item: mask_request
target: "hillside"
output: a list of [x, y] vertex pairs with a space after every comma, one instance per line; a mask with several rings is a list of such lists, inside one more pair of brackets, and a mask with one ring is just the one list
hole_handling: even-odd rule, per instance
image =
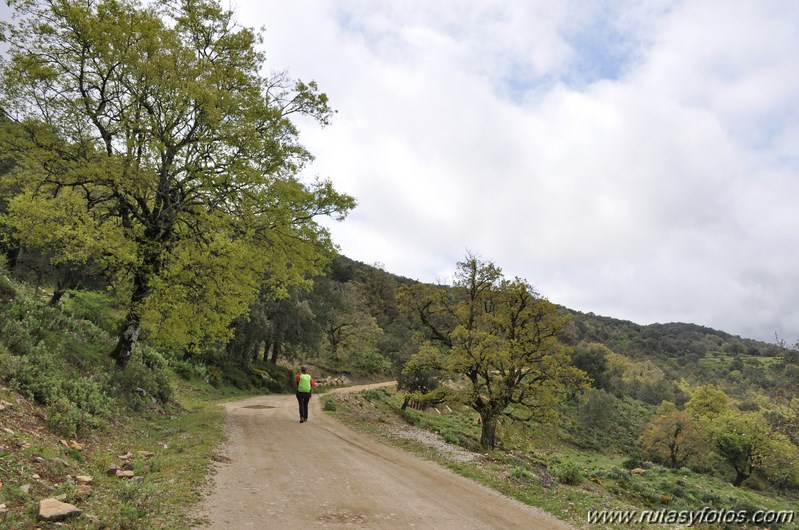
[[[265, 338], [244, 365], [238, 350], [216, 346], [191, 354], [142, 345], [126, 371], [120, 373], [106, 353], [114, 342], [109, 332], [119, 318], [112, 299], [96, 291], [69, 291], [57, 307], [49, 305], [50, 296], [5, 274], [0, 277], [0, 366], [4, 427], [0, 435], [1, 504], [5, 504], [7, 526], [25, 528], [35, 522], [39, 499], [62, 494], [93, 516], [69, 523], [79, 529], [100, 519], [120, 528], [139, 528], [142, 521], [180, 521], [189, 516], [183, 508], [166, 517], [172, 503], [199, 500], [199, 488], [221, 441], [219, 410], [209, 405], [223, 396], [285, 391], [291, 363], [311, 362], [319, 374], [343, 374], [352, 377], [389, 377], [395, 374], [407, 381], [402, 369], [418, 346], [418, 334], [396, 300], [397, 287], [415, 282], [340, 256], [312, 291], [296, 292], [290, 304], [277, 307], [296, 315], [296, 308], [308, 307], [320, 321], [303, 323], [300, 333], [285, 332], [276, 365], [270, 362], [275, 331], [283, 315], [273, 310], [266, 318]], [[697, 409], [698, 399], [764, 418], [763, 424], [783, 440], [795, 431], [795, 394], [789, 393], [799, 367], [797, 352], [690, 324], [639, 325], [616, 319], [560, 309], [572, 318], [561, 339], [570, 349], [572, 362], [592, 377], [591, 385], [560, 404], [558, 424], [501, 423], [496, 456], [490, 461], [499, 468], [480, 479], [567, 519], [572, 491], [617, 498], [610, 506], [649, 506], [689, 508], [702, 503], [783, 508], [797, 498], [796, 476], [790, 472], [778, 478], [768, 466], [755, 469], [742, 488], [728, 486], [735, 472], [720, 456], [708, 450], [679, 468], [684, 494], [677, 499], [666, 456], [655, 446], [646, 446], [646, 428], [670, 410]], [[388, 406], [400, 421], [435, 431], [444, 440], [472, 451], [480, 449], [473, 413], [465, 409], [452, 416], [401, 409], [404, 391], [392, 396], [370, 394], [374, 406]], [[554, 480], [563, 504], [548, 504], [541, 498], [553, 485], [534, 495], [521, 485]], [[123, 488], [117, 477], [105, 475], [110, 465], [128, 465], [141, 480]], [[658, 470], [629, 490], [629, 466]], [[702, 480], [716, 484], [715, 500], [699, 500]], [[363, 408], [352, 420], [369, 431], [375, 425]], [[783, 469], [790, 471], [796, 446], [783, 445]], [[327, 407], [347, 421], [352, 403], [331, 404]], [[189, 472], [196, 477], [188, 488], [168, 478]], [[93, 476], [91, 495], [78, 485], [76, 476]], [[451, 396], [446, 408], [459, 411], [458, 396]], [[506, 482], [493, 473], [522, 477]]]

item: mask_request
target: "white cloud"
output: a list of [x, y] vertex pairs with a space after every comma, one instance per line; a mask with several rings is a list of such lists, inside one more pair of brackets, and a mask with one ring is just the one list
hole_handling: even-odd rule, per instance
[[642, 322], [688, 321], [769, 340], [775, 330], [790, 341], [799, 335], [799, 270], [796, 266], [799, 184], [799, 31], [793, 23], [799, 16], [799, 4], [784, 2], [731, 3], [718, 0], [682, 2], [443, 1], [361, 2], [239, 2], [247, 24], [267, 26], [266, 45], [272, 68], [288, 68], [293, 76], [317, 79], [340, 112], [329, 129], [304, 128], [304, 141], [318, 157], [310, 171], [332, 178], [339, 188], [356, 196], [361, 204], [345, 223], [333, 225], [333, 234], [347, 256], [368, 262], [381, 261], [390, 271], [427, 281], [447, 278], [468, 248], [495, 262], [511, 274], [527, 278], [552, 300], [573, 308]]

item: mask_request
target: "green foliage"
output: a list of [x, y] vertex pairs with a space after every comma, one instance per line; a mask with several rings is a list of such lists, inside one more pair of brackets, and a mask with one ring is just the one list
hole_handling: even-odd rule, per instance
[[[562, 419], [558, 424], [573, 445], [581, 449], [628, 454], [636, 450], [638, 439], [646, 423], [651, 416], [651, 407], [629, 397], [619, 398], [602, 390], [594, 390], [581, 397], [577, 403], [570, 402], [561, 407]], [[591, 410], [599, 413], [597, 418], [592, 417]], [[606, 410], [611, 411], [612, 417], [607, 417]], [[607, 409], [601, 409], [604, 405]]]
[[51, 364], [45, 364], [48, 372], [42, 372], [42, 359], [24, 357], [19, 363], [15, 372], [10, 375], [9, 383], [12, 388], [44, 405], [48, 405], [47, 414], [48, 423], [54, 431], [65, 436], [74, 436], [79, 432], [104, 426], [111, 410], [111, 405], [109, 397], [95, 380], [88, 377], [64, 380], [63, 371], [56, 368]]
[[326, 398], [322, 400], [322, 409], [325, 411], [329, 412], [333, 412], [337, 410], [337, 408], [336, 401], [332, 399]]
[[712, 385], [704, 385], [697, 388], [693, 393], [690, 400], [686, 403], [685, 408], [692, 413], [697, 416], [705, 418], [712, 418], [730, 409], [730, 399], [723, 390], [718, 389]]
[[607, 358], [611, 351], [604, 345], [600, 343], [592, 343], [582, 342], [574, 348], [570, 355], [572, 364], [577, 368], [584, 371], [591, 379], [592, 385], [596, 388], [606, 389], [609, 385]]
[[250, 367], [251, 372], [258, 374], [260, 379], [267, 390], [271, 392], [294, 392], [294, 372], [286, 366], [278, 365], [271, 363], [264, 362]]
[[65, 304], [65, 310], [73, 315], [77, 319], [84, 319], [93, 322], [96, 326], [110, 334], [115, 333], [120, 323], [120, 318], [116, 316], [114, 311], [115, 303], [114, 299], [110, 294], [98, 291], [87, 291], [69, 290], [67, 293], [68, 297]]
[[336, 192], [329, 181], [304, 182], [296, 176], [312, 156], [300, 144], [293, 116], [307, 116], [325, 126], [334, 112], [314, 82], [291, 81], [283, 73], [265, 77], [260, 34], [236, 24], [234, 14], [215, 0], [180, 2], [161, 10], [147, 2], [103, 0], [84, 4], [69, 2], [13, 2], [17, 23], [6, 27], [9, 60], [0, 68], [0, 106], [17, 120], [0, 123], [0, 148], [13, 162], [6, 189], [15, 190], [1, 221], [11, 237], [29, 248], [46, 251], [51, 265], [97, 265], [125, 303], [127, 315], [113, 355], [121, 369], [127, 366], [142, 328], [148, 333], [151, 343], [178, 348], [230, 339], [230, 321], [245, 313], [264, 282], [281, 298], [288, 286], [306, 284], [308, 276], [319, 273], [334, 251], [328, 230], [317, 222], [318, 215], [342, 219], [355, 203], [351, 197]]
[[13, 285], [6, 275], [4, 270], [0, 267], [0, 306], [11, 302], [16, 296], [16, 291], [13, 286]]
[[0, 379], [25, 397], [48, 407], [47, 420], [54, 430], [65, 435], [73, 435], [77, 432], [102, 426], [110, 415], [111, 400], [105, 389], [107, 379], [102, 373], [91, 376], [74, 373], [62, 350], [64, 345], [53, 338], [54, 333], [67, 332], [76, 333], [83, 328], [72, 325], [59, 309], [42, 306], [23, 297], [18, 300], [21, 305], [9, 308], [0, 314]]
[[645, 428], [640, 441], [644, 454], [652, 460], [674, 468], [686, 467], [689, 463], [705, 453], [708, 441], [698, 422], [688, 410], [670, 412], [652, 418]]
[[520, 466], [516, 466], [511, 469], [510, 475], [515, 479], [521, 481], [527, 481], [532, 479], [533, 477], [532, 473], [524, 467]]
[[16, 364], [16, 369], [11, 373], [8, 381], [10, 386], [29, 399], [33, 399], [42, 404], [54, 403], [60, 396], [63, 379], [63, 369], [60, 358], [48, 349], [44, 342], [40, 342], [25, 355], [21, 356]]
[[560, 483], [575, 486], [581, 484], [584, 479], [583, 475], [583, 471], [580, 466], [572, 462], [566, 462], [553, 466], [550, 470]]
[[140, 528], [144, 525], [149, 513], [148, 505], [152, 504], [157, 492], [152, 484], [130, 480], [130, 481], [118, 481], [116, 495], [119, 499], [123, 499], [119, 511], [119, 519], [117, 522], [119, 528], [128, 529]]
[[344, 361], [339, 366], [342, 370], [357, 376], [386, 375], [391, 372], [391, 364], [390, 360], [374, 350], [367, 350], [359, 353], [357, 352], [350, 353]]
[[738, 486], [755, 474], [761, 474], [772, 484], [780, 488], [796, 488], [799, 484], [799, 449], [786, 436], [772, 431], [762, 414], [752, 412], [748, 413], [740, 413], [736, 411], [727, 411], [713, 418], [708, 426], [715, 451], [735, 472], [733, 484]]
[[54, 433], [67, 437], [75, 437], [81, 424], [81, 412], [74, 404], [64, 397], [60, 397], [48, 408], [47, 417], [47, 421], [50, 428]]
[[445, 364], [445, 359], [438, 348], [429, 343], [424, 345], [405, 363], [398, 381], [398, 388], [409, 391], [417, 401], [423, 400], [424, 396], [438, 389]]
[[185, 361], [181, 359], [171, 358], [168, 361], [169, 365], [174, 371], [176, 375], [186, 380], [196, 379], [200, 379], [209, 383], [211, 376], [208, 367], [204, 364], [191, 361], [192, 360]]
[[153, 348], [142, 344], [136, 350], [126, 370], [115, 370], [111, 376], [109, 384], [121, 396], [127, 396], [125, 405], [137, 411], [149, 410], [158, 405], [162, 405], [171, 401], [174, 394], [174, 387], [172, 383], [166, 359], [157, 351]]
[[578, 420], [582, 426], [592, 429], [596, 429], [607, 430], [618, 416], [617, 405], [617, 399], [603, 390], [590, 389], [584, 393], [580, 400], [580, 404], [578, 410]]
[[446, 349], [444, 370], [466, 381], [467, 403], [482, 416], [481, 446], [485, 449], [494, 449], [497, 418], [504, 413], [521, 421], [554, 419], [558, 406], [567, 395], [585, 385], [585, 374], [571, 365], [566, 349], [559, 339], [569, 320], [559, 314], [555, 306], [543, 298], [526, 282], [520, 279], [506, 280], [497, 266], [470, 255], [458, 265], [453, 290], [424, 285], [404, 286], [398, 294], [401, 307], [416, 319], [433, 340]]

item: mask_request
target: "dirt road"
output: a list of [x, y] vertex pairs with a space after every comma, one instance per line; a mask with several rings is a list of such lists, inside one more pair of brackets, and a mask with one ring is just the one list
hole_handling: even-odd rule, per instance
[[212, 529], [321, 528], [393, 528], [450, 529], [493, 528], [503, 529], [572, 528], [550, 515], [498, 494], [431, 462], [425, 461], [366, 437], [325, 416], [321, 411], [318, 396], [312, 398], [308, 423], [299, 424], [296, 397], [283, 395], [257, 397], [227, 405], [229, 441], [224, 452], [229, 462], [218, 465], [214, 489], [203, 504], [203, 511]]

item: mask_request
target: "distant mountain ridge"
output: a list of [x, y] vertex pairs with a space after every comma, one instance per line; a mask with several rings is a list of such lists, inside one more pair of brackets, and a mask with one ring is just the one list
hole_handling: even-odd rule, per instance
[[[730, 333], [697, 324], [676, 322], [667, 323], [639, 324], [627, 320], [571, 309], [556, 303], [560, 309], [574, 317], [573, 335], [564, 339], [573, 345], [581, 341], [591, 341], [603, 343], [613, 351], [635, 358], [650, 356], [662, 358], [678, 358], [704, 355], [714, 351], [727, 354], [771, 357], [778, 355], [785, 350], [780, 345], [734, 335]], [[391, 278], [400, 286], [419, 282], [390, 272], [382, 268], [339, 255], [331, 267], [330, 278], [336, 281], [348, 281], [356, 276], [356, 271], [368, 269], [377, 274], [384, 274]]]

